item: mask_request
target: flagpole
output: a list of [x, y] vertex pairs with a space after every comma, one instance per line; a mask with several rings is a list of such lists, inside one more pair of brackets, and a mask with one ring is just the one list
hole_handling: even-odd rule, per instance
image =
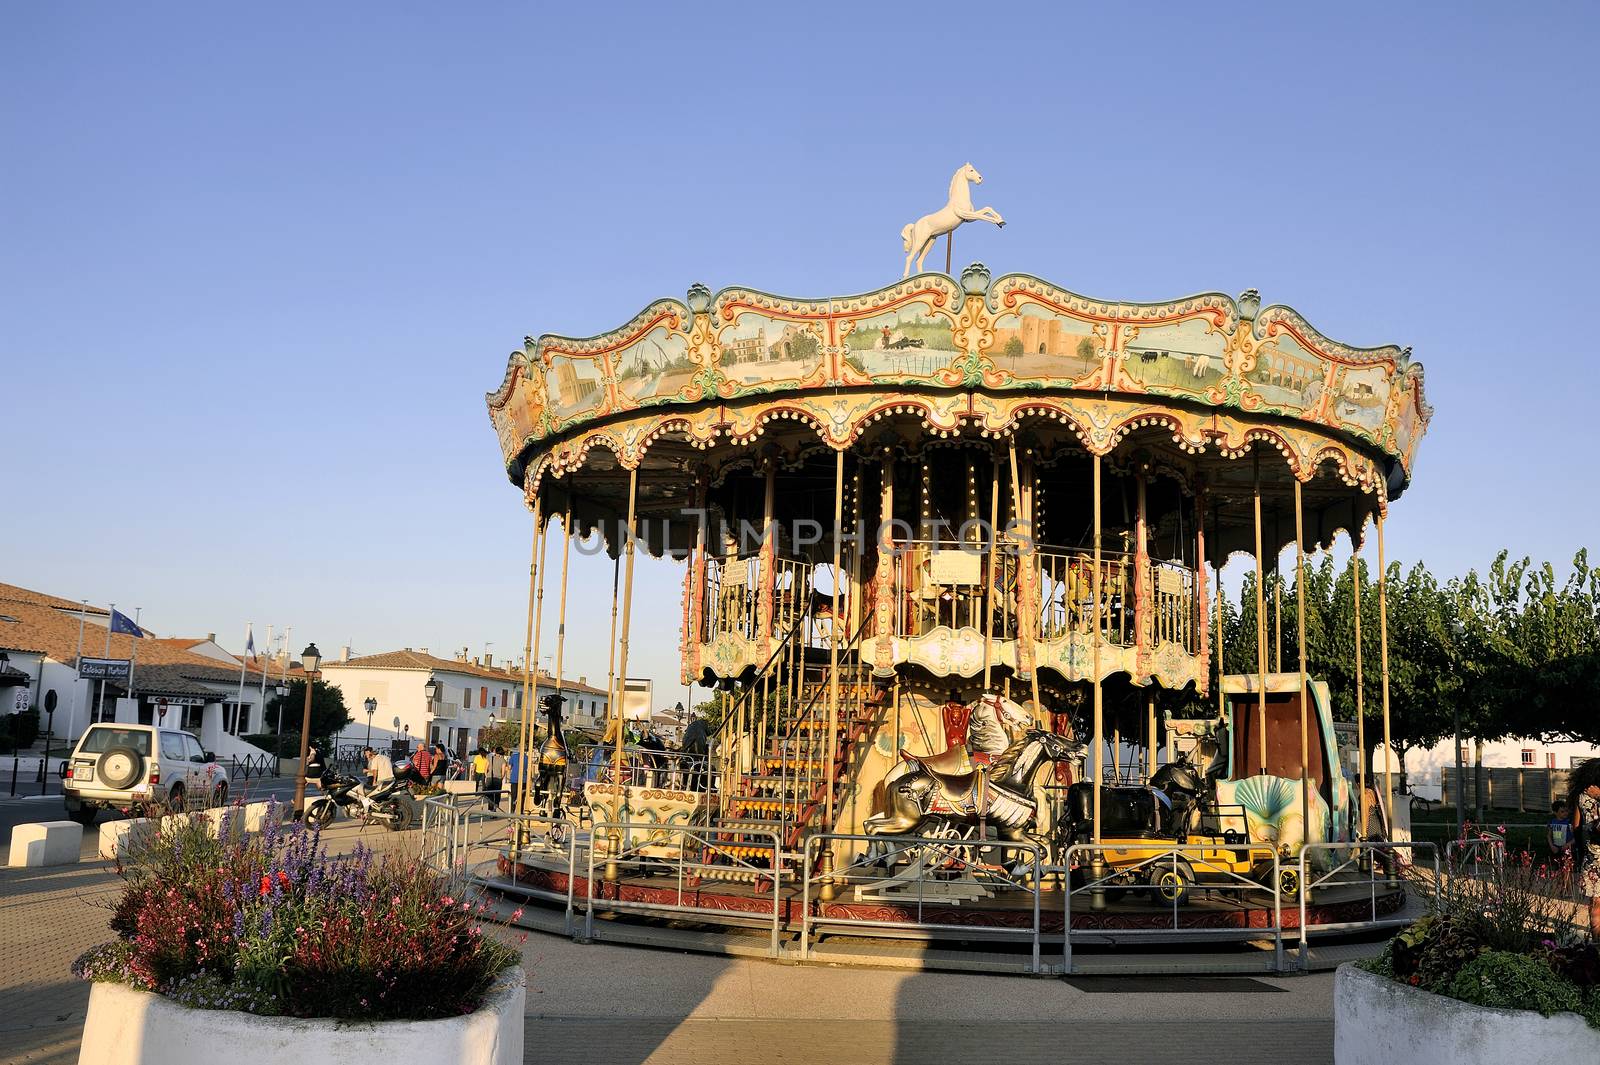
[[134, 672], [136, 664], [138, 641], [142, 636], [142, 629], [139, 623], [142, 612], [142, 607], [136, 607], [135, 628], [139, 630], [139, 634], [133, 637], [133, 640], [128, 681], [128, 697], [135, 701], [135, 720], [138, 716], [134, 687]]
[[[266, 702], [265, 696], [267, 675], [270, 670], [270, 662], [273, 640], [273, 626], [269, 623], [266, 646], [268, 655], [268, 662], [263, 664], [261, 671], [260, 698], [263, 709], [263, 715], [265, 714]], [[260, 726], [264, 731], [265, 721], [264, 716]]]
[[[100, 681], [99, 695], [91, 715], [93, 719], [98, 720], [103, 716], [106, 679], [102, 677]], [[109, 659], [111, 652], [111, 630], [115, 614], [115, 602], [110, 604], [110, 613], [107, 618], [104, 657]]]
[[[292, 625], [285, 629], [284, 642], [284, 660], [280, 686], [287, 688], [287, 677], [292, 651]], [[280, 705], [276, 728], [275, 756], [281, 749], [282, 722], [284, 714], [285, 706]], [[287, 702], [287, 696], [283, 701]]]
[[81, 600], [80, 605], [80, 624], [74, 665], [76, 678], [72, 691], [72, 700], [69, 721], [69, 729], [74, 725], [79, 692], [81, 685], [81, 664], [87, 600]]
[[247, 660], [250, 652], [253, 647], [253, 623], [247, 621], [247, 639], [245, 653], [241, 655], [241, 669], [235, 713], [233, 720], [234, 728], [232, 735], [237, 735], [240, 727], [240, 716], [242, 712], [242, 699]]

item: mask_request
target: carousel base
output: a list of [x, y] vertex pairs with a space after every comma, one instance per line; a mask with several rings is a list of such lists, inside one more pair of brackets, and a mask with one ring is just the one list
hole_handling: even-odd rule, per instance
[[[898, 904], [812, 901], [816, 920], [803, 953], [800, 943], [803, 901], [798, 889], [779, 895], [779, 938], [773, 947], [771, 894], [740, 883], [708, 883], [681, 893], [673, 877], [625, 877], [614, 884], [595, 872], [593, 920], [584, 919], [590, 882], [583, 873], [571, 878], [563, 861], [524, 854], [516, 864], [502, 857], [495, 872], [478, 878], [482, 887], [500, 898], [501, 918], [532, 930], [618, 944], [803, 963], [969, 972], [1063, 974], [1062, 899], [1057, 891], [1041, 891], [1039, 965], [1032, 965], [1032, 895], [1011, 901], [1001, 897], [942, 907]], [[1220, 899], [1196, 897], [1180, 910], [1175, 930], [1171, 910], [1140, 901], [1111, 903], [1103, 910], [1072, 913], [1072, 974], [1278, 973], [1331, 970], [1342, 963], [1379, 954], [1396, 921], [1420, 905], [1400, 890], [1376, 897], [1378, 919], [1370, 921], [1374, 900], [1369, 890], [1316, 893], [1306, 915], [1312, 925], [1340, 925], [1340, 935], [1323, 934], [1303, 953], [1298, 946], [1299, 907], [1283, 907], [1282, 953], [1273, 935], [1272, 909], [1244, 907]], [[874, 921], [872, 928], [851, 926], [852, 921]]]

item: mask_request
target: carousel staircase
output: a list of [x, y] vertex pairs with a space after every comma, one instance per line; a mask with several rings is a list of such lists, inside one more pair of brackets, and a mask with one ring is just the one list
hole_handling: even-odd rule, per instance
[[[860, 742], [869, 737], [882, 718], [886, 690], [858, 660], [859, 633], [838, 655], [839, 689], [836, 740], [830, 745], [828, 713], [832, 673], [827, 649], [805, 648], [790, 660], [800, 676], [788, 672], [787, 679], [799, 696], [779, 705], [765, 729], [751, 729], [749, 765], [734, 775], [717, 825], [729, 834], [724, 848], [734, 861], [769, 861], [774, 836], [792, 865], [808, 832], [822, 830], [828, 803], [828, 752], [833, 749], [833, 797], [836, 807], [846, 796]], [[759, 680], [746, 691], [759, 691]]]

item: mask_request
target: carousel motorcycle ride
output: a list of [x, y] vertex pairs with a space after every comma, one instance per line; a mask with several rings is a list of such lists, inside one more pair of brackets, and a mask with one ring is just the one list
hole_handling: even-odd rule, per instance
[[[1297, 897], [1300, 877], [1295, 866], [1276, 864], [1273, 847], [1249, 843], [1244, 807], [1217, 803], [1215, 785], [1227, 770], [1227, 741], [1211, 736], [1156, 771], [1145, 785], [1103, 785], [1100, 789], [1100, 841], [1104, 848], [1098, 856], [1107, 869], [1095, 877], [1111, 902], [1131, 891], [1144, 892], [1157, 905], [1186, 904], [1193, 889], [1207, 885], [1237, 885], [1243, 877], [1271, 887], [1276, 870], [1277, 888], [1287, 898]], [[1068, 789], [1062, 848], [1093, 841], [1093, 786], [1080, 781]], [[1088, 870], [1082, 866], [1072, 872], [1075, 887], [1088, 882]]]
[[307, 783], [314, 783], [324, 793], [305, 805], [304, 821], [313, 828], [322, 828], [333, 822], [342, 809], [349, 818], [369, 824], [380, 824], [391, 831], [402, 831], [412, 826], [417, 820], [415, 802], [408, 789], [406, 780], [401, 774], [368, 790], [359, 778], [338, 773], [320, 757], [315, 756], [306, 764]]

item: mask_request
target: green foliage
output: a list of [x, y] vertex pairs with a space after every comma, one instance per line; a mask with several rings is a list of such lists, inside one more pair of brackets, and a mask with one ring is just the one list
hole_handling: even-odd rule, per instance
[[[1481, 577], [1476, 571], [1442, 584], [1420, 563], [1407, 570], [1392, 562], [1386, 575], [1391, 731], [1403, 767], [1406, 751], [1435, 744], [1459, 730], [1464, 737], [1491, 740], [1511, 735], [1600, 743], [1600, 715], [1592, 711], [1600, 699], [1600, 571], [1590, 569], [1585, 551], [1576, 555], [1571, 576], [1562, 584], [1549, 564], [1535, 566], [1526, 558], [1513, 563], [1503, 551]], [[1354, 573], [1326, 556], [1306, 567], [1304, 587], [1308, 671], [1329, 683], [1336, 720], [1355, 721], [1358, 689], [1366, 723], [1365, 740], [1369, 751], [1381, 742], [1381, 649], [1377, 579], [1364, 564], [1360, 567], [1363, 676], [1356, 684]], [[1223, 602], [1224, 666], [1231, 673], [1253, 674], [1259, 669], [1254, 573], [1246, 573], [1239, 603]], [[1297, 669], [1299, 588], [1291, 566], [1286, 574], [1269, 573], [1263, 583], [1268, 671], [1274, 670], [1279, 620], [1274, 612], [1274, 589], [1282, 594], [1282, 668]]]
[[519, 748], [521, 723], [517, 721], [501, 721], [491, 727], [487, 726], [480, 729], [478, 733], [478, 744], [485, 749], [503, 747], [508, 752]]
[[36, 708], [0, 717], [0, 751], [6, 752], [28, 748], [35, 742], [39, 734], [39, 712]]
[[[347, 726], [352, 719], [345, 705], [342, 690], [318, 680], [313, 687], [311, 715], [311, 744], [321, 750], [331, 750], [331, 739]], [[284, 715], [283, 730], [299, 733], [302, 723], [306, 689], [304, 680], [294, 680], [290, 682], [288, 696], [274, 698], [267, 706], [266, 724], [275, 734], [278, 730], [278, 719], [280, 712]], [[294, 754], [299, 754], [297, 742]]]
[[1438, 990], [1449, 983], [1464, 965], [1486, 949], [1481, 930], [1473, 920], [1432, 915], [1418, 920], [1395, 937], [1389, 948], [1393, 975], [1398, 979], [1428, 990]]
[[279, 758], [298, 758], [300, 751], [300, 739], [297, 728], [295, 732], [286, 732], [281, 735], [274, 733], [249, 734], [241, 737], [244, 741], [262, 749]]
[[1012, 336], [1004, 343], [1001, 353], [1003, 356], [1012, 357], [1020, 357], [1024, 352], [1024, 346], [1019, 336]]
[[1559, 976], [1543, 958], [1504, 951], [1487, 951], [1465, 963], [1442, 991], [1451, 997], [1477, 1005], [1496, 1008], [1533, 1010], [1545, 1015], [1566, 1011], [1578, 1012], [1583, 1006], [1583, 996], [1578, 987]]

